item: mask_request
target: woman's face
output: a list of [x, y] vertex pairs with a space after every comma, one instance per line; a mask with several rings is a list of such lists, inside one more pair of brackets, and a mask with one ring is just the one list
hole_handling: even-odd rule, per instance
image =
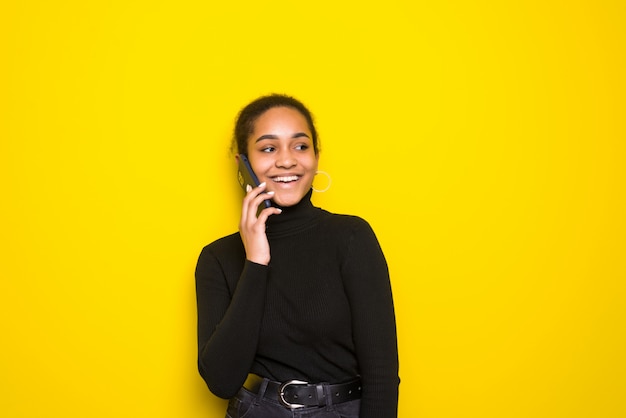
[[285, 207], [297, 204], [310, 190], [318, 165], [318, 157], [315, 153], [311, 136], [307, 121], [301, 113], [294, 109], [287, 107], [275, 107], [262, 114], [256, 121], [253, 132], [248, 139], [248, 157], [251, 165], [260, 182], [267, 182], [267, 190], [275, 193], [272, 199], [276, 204]]

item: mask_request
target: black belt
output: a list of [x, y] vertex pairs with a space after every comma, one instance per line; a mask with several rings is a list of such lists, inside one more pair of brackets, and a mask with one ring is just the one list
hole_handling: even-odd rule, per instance
[[[291, 380], [283, 383], [269, 380], [263, 396], [278, 402], [287, 408], [292, 409], [300, 408], [308, 406], [325, 406], [327, 403], [336, 404], [361, 398], [361, 383], [359, 378], [345, 383], [335, 384], [325, 384], [327, 383], [313, 384], [297, 380]], [[251, 373], [244, 384], [244, 388], [254, 393], [258, 393], [263, 383], [264, 379]], [[331, 397], [328, 403], [326, 398], [328, 393]]]

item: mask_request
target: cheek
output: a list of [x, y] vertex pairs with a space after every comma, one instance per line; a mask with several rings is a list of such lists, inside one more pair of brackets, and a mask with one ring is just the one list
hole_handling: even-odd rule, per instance
[[312, 171], [315, 172], [318, 170], [318, 159], [316, 158], [313, 162], [312, 167]]
[[307, 157], [302, 160], [301, 163], [310, 170], [315, 171], [318, 169], [318, 165], [319, 159], [315, 154], [311, 155], [307, 155]]
[[257, 174], [265, 172], [271, 164], [267, 160], [263, 158], [256, 157], [254, 158], [249, 158], [249, 161], [252, 168], [255, 173]]
[[313, 183], [317, 173], [318, 168], [318, 164], [317, 161], [311, 161], [307, 167], [307, 174], [308, 180], [307, 182], [311, 185]]

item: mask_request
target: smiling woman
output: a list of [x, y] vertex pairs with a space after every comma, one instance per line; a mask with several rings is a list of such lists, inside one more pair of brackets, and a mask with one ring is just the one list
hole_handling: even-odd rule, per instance
[[312, 143], [310, 129], [306, 120], [299, 111], [286, 107], [276, 107], [267, 111], [258, 118], [247, 148], [248, 157], [259, 181], [267, 183], [267, 191], [274, 192], [273, 201], [280, 206], [291, 206], [299, 202], [311, 188], [312, 182], [317, 170], [319, 154], [315, 150]]
[[[334, 214], [313, 206], [310, 200], [312, 183], [318, 166], [319, 154], [317, 133], [310, 113], [302, 103], [288, 96], [272, 95], [259, 98], [243, 109], [236, 123], [235, 144], [238, 154], [246, 155], [260, 183], [259, 187], [249, 188], [243, 200], [239, 231], [214, 242], [203, 249], [196, 267], [198, 326], [199, 371], [213, 394], [230, 400], [226, 417], [274, 418], [288, 416], [364, 418], [397, 417], [398, 385], [398, 357], [394, 309], [387, 265], [377, 239], [369, 224], [360, 217]], [[258, 206], [270, 198], [274, 205], [257, 212]]]

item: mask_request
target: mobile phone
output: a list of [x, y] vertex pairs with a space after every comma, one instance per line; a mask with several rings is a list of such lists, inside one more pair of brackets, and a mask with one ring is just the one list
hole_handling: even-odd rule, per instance
[[[249, 185], [254, 188], [258, 186], [260, 183], [256, 175], [252, 169], [250, 164], [247, 158], [244, 154], [238, 154], [238, 179], [239, 183], [244, 191], [247, 192], [247, 186]], [[270, 200], [264, 200], [263, 204], [265, 208], [273, 206], [272, 205]]]

